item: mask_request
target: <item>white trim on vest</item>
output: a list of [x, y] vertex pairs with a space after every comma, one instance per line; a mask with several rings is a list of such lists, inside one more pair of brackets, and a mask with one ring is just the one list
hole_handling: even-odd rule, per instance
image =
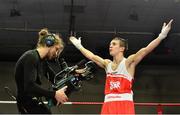
[[121, 94], [109, 94], [105, 95], [104, 103], [105, 102], [118, 101], [133, 101], [133, 93], [125, 93]]

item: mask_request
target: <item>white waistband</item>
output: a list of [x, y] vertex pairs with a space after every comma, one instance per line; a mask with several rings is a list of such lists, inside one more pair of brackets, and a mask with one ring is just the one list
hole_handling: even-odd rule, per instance
[[109, 94], [105, 95], [105, 99], [104, 102], [117, 101], [133, 101], [133, 94], [131, 93], [124, 93], [122, 94]]

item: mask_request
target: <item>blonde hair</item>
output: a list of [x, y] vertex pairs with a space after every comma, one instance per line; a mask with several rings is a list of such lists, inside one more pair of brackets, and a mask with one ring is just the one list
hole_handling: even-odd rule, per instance
[[47, 44], [43, 41], [45, 41], [46, 36], [51, 35], [53, 35], [55, 39], [54, 40], [54, 44], [52, 45], [61, 45], [62, 48], [64, 48], [64, 43], [62, 39], [59, 34], [55, 33], [57, 34], [53, 34], [49, 32], [47, 28], [44, 28], [40, 30], [38, 34], [39, 35], [38, 44], [37, 42], [37, 47], [47, 47]]

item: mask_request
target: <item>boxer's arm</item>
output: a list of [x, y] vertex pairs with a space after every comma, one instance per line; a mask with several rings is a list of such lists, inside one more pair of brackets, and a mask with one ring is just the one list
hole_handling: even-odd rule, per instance
[[161, 42], [162, 40], [166, 38], [167, 35], [171, 28], [171, 25], [173, 20], [171, 20], [166, 26], [166, 23], [164, 23], [162, 28], [161, 32], [157, 38], [152, 41], [149, 45], [144, 48], [140, 49], [137, 53], [130, 56], [128, 58], [126, 62], [127, 65], [131, 65], [131, 64], [135, 66], [148, 54], [154, 50]]
[[106, 67], [108, 63], [108, 60], [106, 59], [104, 59], [99, 56], [94, 54], [90, 51], [86, 49], [84, 47], [79, 49], [84, 56], [90, 60], [94, 62], [99, 66], [103, 68], [107, 68]]
[[162, 40], [158, 38], [157, 38], [151, 42], [147, 47], [141, 49], [135, 54], [131, 55], [128, 57], [126, 62], [129, 64], [127, 65], [131, 64], [136, 65], [148, 54], [152, 51], [159, 45]]
[[106, 67], [109, 62], [109, 60], [101, 58], [100, 56], [96, 55], [82, 46], [81, 41], [81, 40], [74, 37], [70, 37], [70, 40], [76, 48], [80, 50], [83, 55], [90, 60], [94, 62], [99, 66], [103, 68], [107, 68]]

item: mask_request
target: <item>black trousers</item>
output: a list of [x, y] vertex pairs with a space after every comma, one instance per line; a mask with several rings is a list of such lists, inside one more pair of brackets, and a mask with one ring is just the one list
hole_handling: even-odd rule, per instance
[[30, 99], [32, 100], [27, 100], [21, 101], [23, 100], [17, 100], [17, 105], [19, 112], [19, 113], [24, 114], [51, 114], [51, 113], [50, 109], [42, 102], [37, 100]]

